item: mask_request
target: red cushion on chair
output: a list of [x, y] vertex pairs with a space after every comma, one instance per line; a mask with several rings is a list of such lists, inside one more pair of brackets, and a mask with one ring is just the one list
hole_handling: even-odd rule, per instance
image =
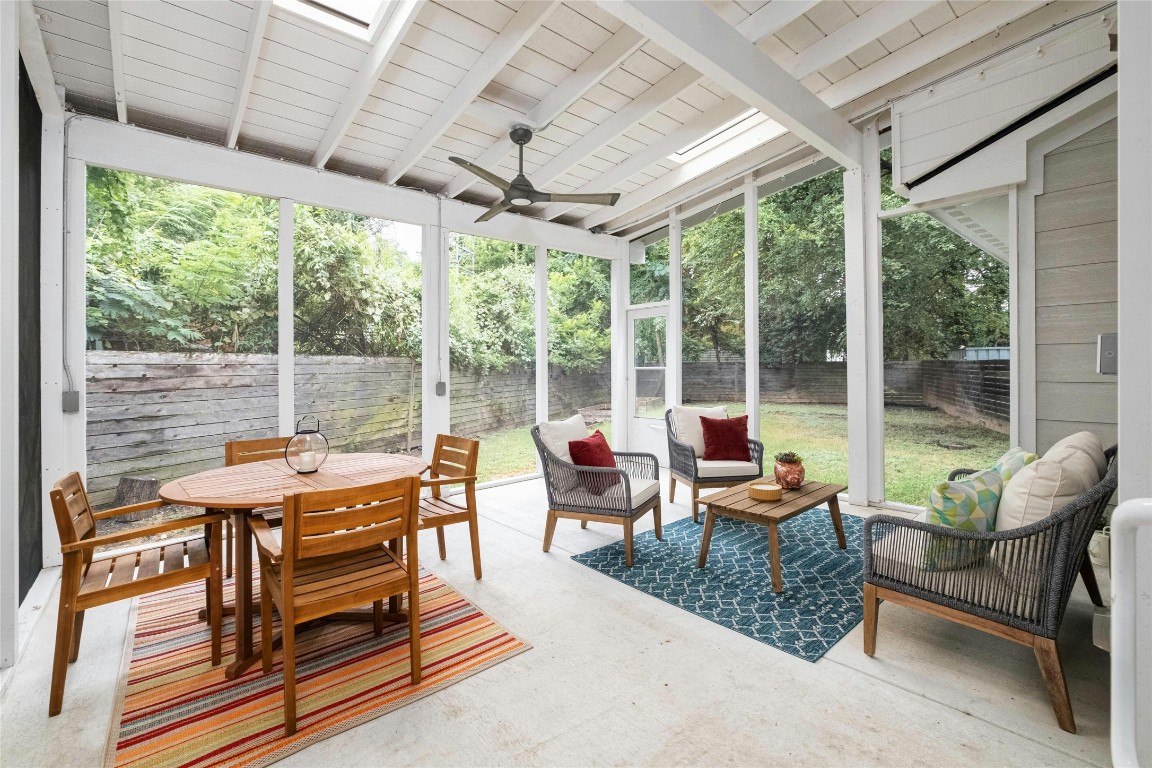
[[[569, 441], [568, 445], [573, 464], [583, 466], [617, 468], [614, 455], [601, 430], [596, 430], [592, 435], [579, 440]], [[614, 474], [588, 473], [581, 473], [581, 479], [585, 487], [597, 494], [603, 494], [612, 486], [620, 483], [620, 477]]]
[[723, 419], [700, 417], [705, 447], [703, 459], [710, 460], [752, 461], [748, 443], [748, 416], [744, 415], [735, 418]]

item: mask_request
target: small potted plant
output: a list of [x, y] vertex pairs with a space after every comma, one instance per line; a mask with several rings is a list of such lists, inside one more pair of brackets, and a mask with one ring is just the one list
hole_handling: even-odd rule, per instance
[[803, 485], [805, 478], [805, 471], [802, 457], [791, 450], [775, 454], [774, 475], [777, 483], [786, 489], [797, 489]]

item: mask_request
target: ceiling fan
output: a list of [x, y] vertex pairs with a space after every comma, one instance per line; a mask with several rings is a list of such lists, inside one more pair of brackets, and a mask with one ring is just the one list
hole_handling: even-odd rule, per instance
[[524, 126], [516, 126], [509, 132], [509, 137], [519, 148], [519, 173], [512, 181], [506, 181], [495, 174], [464, 159], [452, 156], [448, 159], [503, 191], [503, 199], [497, 202], [485, 213], [477, 219], [476, 223], [487, 221], [512, 208], [521, 207], [543, 202], [562, 202], [612, 206], [618, 201], [620, 193], [573, 194], [544, 192], [536, 189], [524, 174], [523, 165], [524, 145], [531, 141], [533, 134], [532, 130]]

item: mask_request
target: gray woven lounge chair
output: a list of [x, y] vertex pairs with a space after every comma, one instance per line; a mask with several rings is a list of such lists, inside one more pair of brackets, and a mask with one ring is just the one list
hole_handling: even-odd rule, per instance
[[[613, 452], [618, 468], [577, 466], [561, 459], [543, 443], [538, 425], [530, 430], [542, 463], [549, 505], [543, 551], [549, 551], [558, 518], [579, 519], [584, 529], [589, 521], [622, 525], [624, 529], [625, 563], [630, 568], [633, 564], [633, 524], [646, 513], [652, 509], [656, 539], [662, 539], [658, 459], [653, 454], [630, 452]], [[614, 475], [621, 481], [608, 487], [600, 494], [588, 488], [602, 485], [598, 478], [608, 478]], [[654, 493], [645, 480], [655, 482]]]
[[[991, 533], [974, 533], [886, 515], [868, 518], [864, 524], [864, 652], [870, 656], [875, 654], [878, 608], [881, 599], [914, 608], [1033, 648], [1060, 728], [1075, 733], [1075, 724], [1056, 639], [1077, 575], [1083, 574], [1093, 601], [1100, 605], [1100, 596], [1090, 564], [1085, 563], [1086, 546], [1117, 486], [1117, 446], [1105, 451], [1110, 467], [1099, 483], [1045, 519], [1020, 528]], [[930, 550], [938, 562], [964, 563], [963, 567], [947, 570], [927, 569], [924, 554]], [[969, 472], [959, 469], [954, 476]]]
[[671, 414], [673, 412], [669, 408], [665, 413], [666, 430], [669, 450], [670, 492], [670, 502], [674, 502], [677, 481], [689, 486], [691, 490], [691, 505], [693, 522], [701, 523], [698, 512], [700, 489], [706, 489], [731, 487], [763, 476], [763, 443], [753, 439], [748, 440], [751, 461], [758, 465], [758, 471], [754, 474], [708, 477], [701, 476], [694, 447], [678, 438]]

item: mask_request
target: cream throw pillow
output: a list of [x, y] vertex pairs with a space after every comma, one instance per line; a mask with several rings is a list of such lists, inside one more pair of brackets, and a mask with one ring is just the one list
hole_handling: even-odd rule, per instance
[[1025, 526], [1040, 521], [1072, 501], [1100, 481], [1106, 469], [1106, 462], [1100, 440], [1091, 432], [1080, 432], [1062, 440], [1052, 447], [1042, 458], [1023, 467], [1005, 486], [996, 515], [995, 530], [1002, 531]]
[[582, 415], [577, 414], [563, 421], [547, 422], [539, 423], [539, 432], [542, 441], [549, 450], [565, 462], [572, 463], [568, 442], [588, 437], [588, 430]]
[[703, 457], [705, 450], [703, 432], [700, 417], [723, 419], [727, 418], [727, 412], [726, 407], [721, 406], [709, 408], [682, 406], [672, 406], [672, 423], [678, 439], [692, 446], [697, 457]]

